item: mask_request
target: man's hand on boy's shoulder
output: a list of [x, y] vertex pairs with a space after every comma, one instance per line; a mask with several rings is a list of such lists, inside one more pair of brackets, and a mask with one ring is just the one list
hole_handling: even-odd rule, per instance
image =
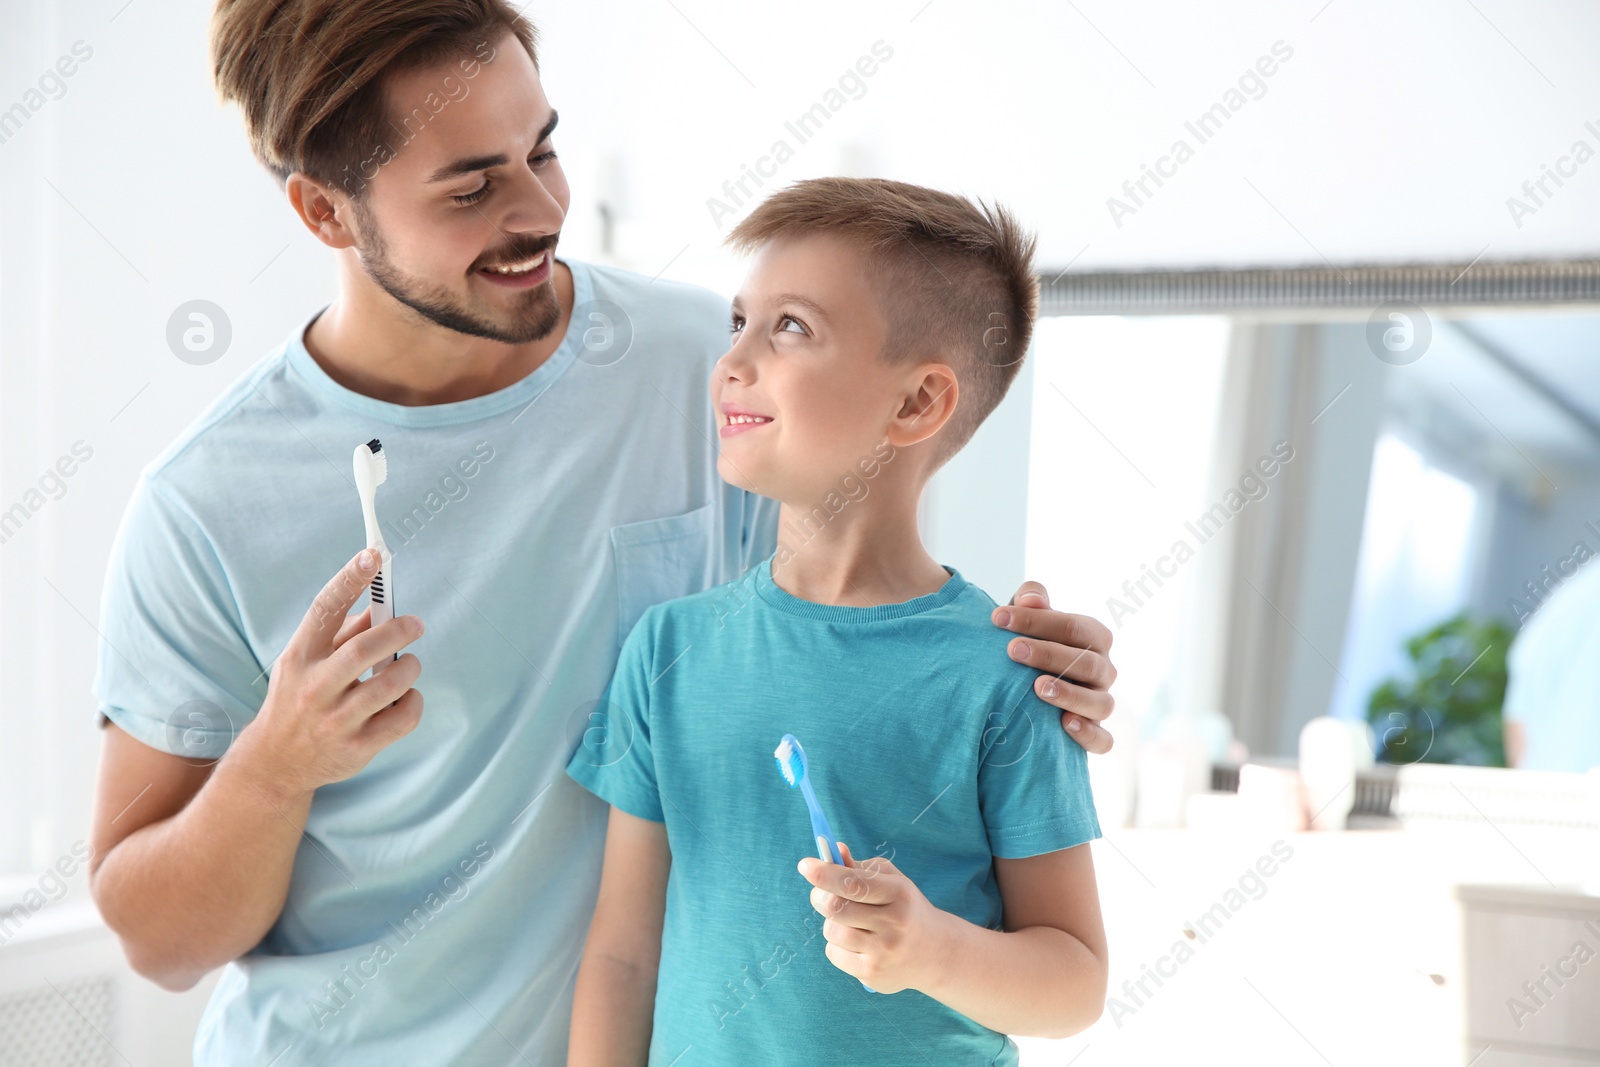
[[1101, 723], [1113, 712], [1114, 700], [1109, 690], [1118, 673], [1108, 657], [1113, 635], [1105, 625], [1090, 617], [1050, 609], [1047, 591], [1039, 582], [1024, 582], [1008, 605], [995, 608], [991, 618], [995, 625], [1022, 635], [1010, 641], [1007, 650], [1012, 659], [1040, 670], [1033, 690], [1043, 700], [1061, 709], [1061, 725], [1087, 752], [1099, 754], [1110, 751], [1114, 737]]

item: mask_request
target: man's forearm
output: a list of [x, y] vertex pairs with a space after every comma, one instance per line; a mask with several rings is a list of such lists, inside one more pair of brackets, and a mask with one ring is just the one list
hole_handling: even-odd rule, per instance
[[239, 957], [258, 943], [282, 911], [312, 795], [291, 796], [274, 790], [270, 781], [257, 773], [245, 738], [248, 728], [191, 801], [178, 813], [128, 835], [105, 855], [95, 876], [95, 899], [106, 922], [119, 936], [134, 968], [169, 989], [187, 989], [211, 970]]
[[586, 951], [577, 977], [569, 1040], [568, 1067], [644, 1067], [648, 1059], [656, 984], [656, 971], [602, 953]]
[[1055, 927], [1037, 926], [1009, 932], [986, 929], [951, 913], [944, 913], [948, 924], [944, 935], [948, 940], [947, 966], [918, 990], [993, 1030], [1013, 1035], [1060, 1038], [1079, 1032], [1101, 1016], [1105, 998], [1105, 966], [1080, 940]]

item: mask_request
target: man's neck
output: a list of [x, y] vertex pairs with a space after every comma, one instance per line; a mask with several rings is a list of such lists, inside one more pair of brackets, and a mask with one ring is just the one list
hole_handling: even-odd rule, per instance
[[550, 358], [565, 337], [574, 302], [574, 285], [570, 268], [559, 260], [555, 261], [553, 279], [561, 309], [560, 320], [548, 336], [537, 341], [513, 345], [462, 334], [420, 319], [419, 315], [374, 286], [343, 287], [340, 296], [305, 331], [304, 342], [310, 355], [333, 380], [350, 390], [383, 401], [408, 406], [436, 405], [470, 399], [501, 390], [525, 378]]
[[[937, 591], [950, 576], [921, 543], [917, 522], [917, 492], [892, 499], [878, 487], [869, 500], [849, 501], [835, 515], [823, 504], [813, 509], [781, 504], [777, 547], [771, 570], [775, 584], [795, 597], [821, 604], [863, 607], [902, 602]], [[830, 517], [819, 526], [819, 517]]]

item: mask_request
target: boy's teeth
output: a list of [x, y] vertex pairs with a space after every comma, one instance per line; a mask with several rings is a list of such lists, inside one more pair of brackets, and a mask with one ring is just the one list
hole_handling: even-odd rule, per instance
[[752, 423], [762, 423], [772, 421], [770, 418], [758, 416], [736, 415], [732, 415], [728, 417], [729, 424]]
[[499, 267], [489, 268], [504, 275], [512, 275], [526, 273], [540, 266], [544, 261], [546, 253], [541, 253], [531, 259], [511, 267]]

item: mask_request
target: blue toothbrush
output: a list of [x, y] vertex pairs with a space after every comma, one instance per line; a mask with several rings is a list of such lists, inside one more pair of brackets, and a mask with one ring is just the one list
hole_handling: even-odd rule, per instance
[[[779, 770], [790, 787], [800, 789], [809, 810], [812, 827], [820, 858], [842, 865], [843, 859], [836, 840], [809, 781], [807, 760], [800, 742], [791, 734], [784, 734], [774, 754]], [[861, 985], [867, 992], [876, 992], [863, 981]]]

